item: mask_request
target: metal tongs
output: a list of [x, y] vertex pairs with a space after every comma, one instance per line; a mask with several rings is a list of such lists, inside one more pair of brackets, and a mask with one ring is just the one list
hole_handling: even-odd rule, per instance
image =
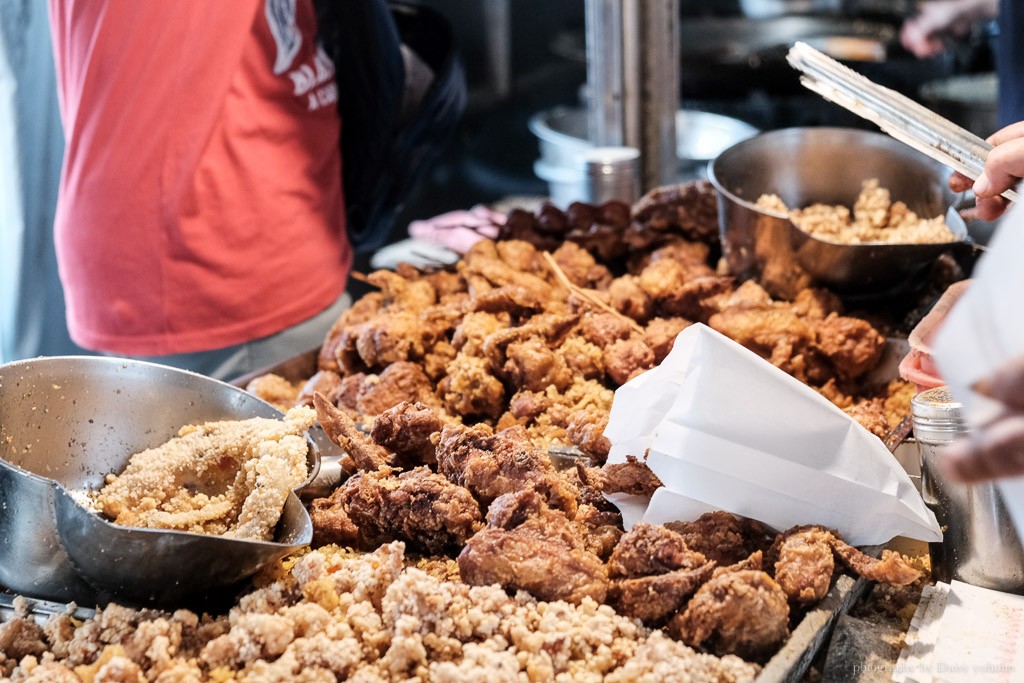
[[[796, 42], [788, 52], [787, 59], [794, 68], [802, 72], [801, 81], [804, 86], [855, 114], [878, 125], [882, 131], [975, 181], [983, 173], [985, 161], [993, 145], [899, 93], [879, 85], [803, 42]], [[1003, 192], [1002, 197], [1016, 202], [1019, 194], [1013, 189]]]

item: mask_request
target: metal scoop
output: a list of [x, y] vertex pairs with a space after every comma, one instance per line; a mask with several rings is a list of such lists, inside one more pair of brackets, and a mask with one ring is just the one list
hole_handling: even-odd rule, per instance
[[[0, 584], [30, 596], [89, 605], [115, 600], [120, 602], [174, 604], [198, 595], [221, 593], [276, 560], [311, 542], [312, 524], [296, 493], [290, 493], [272, 543], [174, 531], [123, 527], [111, 523], [76, 503], [67, 491], [100, 487], [106, 474], [123, 470], [131, 454], [165, 443], [183, 425], [218, 420], [281, 416], [277, 409], [241, 389], [198, 374], [145, 362], [96, 357], [49, 357], [0, 365]], [[309, 439], [308, 478], [303, 487], [322, 484], [325, 477], [338, 477], [337, 457], [320, 473], [321, 453], [338, 454], [338, 449], [316, 428]]]

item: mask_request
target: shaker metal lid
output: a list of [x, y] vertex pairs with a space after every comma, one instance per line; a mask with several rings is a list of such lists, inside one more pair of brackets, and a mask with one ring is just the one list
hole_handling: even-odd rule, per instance
[[914, 420], [945, 420], [959, 422], [963, 422], [962, 403], [953, 397], [948, 387], [943, 386], [921, 392], [912, 398], [911, 405], [911, 413]]

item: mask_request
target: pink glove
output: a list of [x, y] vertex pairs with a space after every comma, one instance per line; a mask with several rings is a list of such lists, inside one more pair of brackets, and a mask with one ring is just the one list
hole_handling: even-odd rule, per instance
[[409, 225], [409, 233], [411, 237], [439, 244], [457, 253], [466, 253], [476, 242], [486, 238], [494, 239], [498, 236], [500, 227], [505, 223], [506, 218], [505, 214], [493, 211], [482, 205], [478, 205], [467, 211], [461, 210], [449, 212], [430, 219], [413, 221]]
[[908, 339], [911, 349], [907, 356], [899, 364], [899, 373], [902, 378], [916, 385], [918, 392], [945, 385], [932, 359], [930, 344], [949, 311], [966, 289], [971, 281], [965, 280], [950, 286], [928, 314], [911, 332]]

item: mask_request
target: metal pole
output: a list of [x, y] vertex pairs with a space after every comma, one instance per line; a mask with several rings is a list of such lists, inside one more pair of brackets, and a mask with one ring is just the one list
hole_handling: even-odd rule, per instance
[[623, 53], [622, 31], [623, 23], [623, 0], [585, 0], [587, 70], [589, 98], [588, 111], [588, 123], [589, 139], [598, 146], [619, 146], [624, 144], [623, 71], [622, 67]]
[[644, 191], [656, 186], [674, 182], [678, 173], [678, 162], [676, 150], [676, 114], [680, 101], [679, 42], [680, 0], [640, 0], [642, 11], [642, 55], [641, 76], [642, 80], [640, 142], [642, 168], [641, 174]]

